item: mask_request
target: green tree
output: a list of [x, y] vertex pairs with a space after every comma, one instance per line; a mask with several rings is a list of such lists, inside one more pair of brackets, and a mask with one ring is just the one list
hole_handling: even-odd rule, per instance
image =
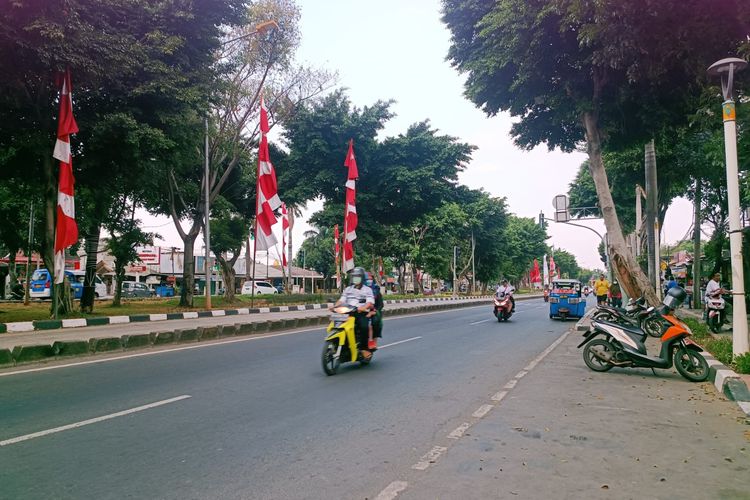
[[556, 267], [560, 270], [561, 276], [565, 278], [578, 279], [580, 275], [581, 270], [574, 255], [567, 251], [560, 249], [556, 249], [553, 247], [550, 252], [554, 259]]
[[541, 228], [535, 219], [511, 215], [508, 220], [506, 229], [504, 233], [505, 253], [500, 271], [503, 277], [514, 282], [520, 280], [531, 267], [534, 258], [538, 258], [547, 252], [546, 240], [549, 238], [545, 229]]
[[645, 291], [653, 302], [655, 297], [646, 277], [627, 250], [601, 156], [604, 148], [615, 150], [633, 144], [642, 144], [666, 128], [683, 122], [693, 106], [690, 98], [698, 94], [705, 81], [705, 69], [719, 55], [734, 52], [746, 35], [744, 20], [748, 18], [748, 5], [728, 0], [708, 3], [698, 0], [646, 0], [639, 2], [572, 0], [471, 0], [444, 0], [444, 20], [453, 36], [448, 56], [454, 67], [467, 75], [465, 86], [467, 97], [491, 116], [504, 110], [521, 119], [512, 126], [511, 133], [517, 145], [529, 149], [541, 143], [570, 151], [586, 140], [589, 157], [589, 167], [609, 237], [609, 251], [627, 292], [634, 296]]

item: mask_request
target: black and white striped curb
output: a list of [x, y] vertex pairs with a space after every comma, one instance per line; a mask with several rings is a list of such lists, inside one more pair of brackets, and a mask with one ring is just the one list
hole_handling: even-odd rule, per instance
[[[326, 309], [334, 304], [332, 303], [313, 304], [232, 309], [153, 314], [142, 314], [136, 315], [65, 319], [59, 320], [41, 320], [22, 322], [0, 323], [0, 333], [15, 333], [66, 328], [73, 328], [142, 322], [191, 319], [211, 317], [217, 317], [281, 312]], [[421, 302], [436, 302], [472, 299], [488, 299], [493, 296], [477, 296], [460, 298], [442, 297], [411, 299], [385, 300], [385, 305]]]
[[716, 389], [730, 400], [736, 402], [741, 409], [746, 415], [750, 416], [750, 392], [744, 381], [738, 374], [706, 352], [703, 353], [709, 365], [709, 381], [713, 384]]

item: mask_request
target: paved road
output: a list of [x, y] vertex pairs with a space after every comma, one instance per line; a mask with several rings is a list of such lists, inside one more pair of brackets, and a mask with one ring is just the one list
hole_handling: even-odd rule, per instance
[[[670, 376], [657, 392], [636, 389], [648, 372], [593, 374], [584, 367], [571, 337], [545, 358], [540, 359], [572, 324], [549, 321], [546, 306], [541, 300], [518, 303], [518, 315], [509, 324], [497, 324], [484, 306], [387, 320], [383, 348], [369, 367], [345, 366], [337, 376], [325, 377], [320, 366], [323, 330], [238, 339], [176, 351], [139, 353], [135, 357], [0, 377], [0, 498], [240, 498], [244, 499], [375, 498], [533, 498], [557, 494], [579, 499], [605, 484], [620, 488], [610, 498], [638, 497], [640, 479], [654, 481], [649, 454], [658, 453], [659, 467], [674, 456], [670, 471], [683, 468], [690, 473], [683, 485], [725, 481], [729, 499], [747, 475], [741, 428], [750, 429], [734, 419], [731, 404], [719, 400], [696, 407], [678, 405], [669, 390], [694, 391], [703, 389]], [[112, 418], [15, 443], [15, 438], [104, 416]], [[483, 459], [512, 472], [507, 480], [482, 473]], [[623, 387], [623, 377], [632, 385], [626, 401], [611, 401]], [[635, 452], [642, 445], [643, 463], [633, 465]], [[582, 438], [571, 445], [559, 442], [567, 435]], [[645, 400], [645, 415], [631, 410]], [[535, 439], [547, 432], [554, 432], [554, 439]], [[649, 401], [662, 390], [662, 403]], [[618, 458], [605, 467], [609, 453]], [[690, 447], [678, 438], [687, 433]], [[534, 466], [526, 473], [521, 462]]]
[[499, 325], [484, 306], [387, 320], [383, 344], [409, 340], [380, 350], [370, 367], [346, 366], [334, 377], [325, 377], [320, 366], [323, 329], [296, 334], [280, 335], [95, 364], [0, 377], [0, 441], [185, 395], [191, 398], [93, 424], [0, 447], [0, 494], [16, 498], [251, 498], [370, 498], [397, 472], [417, 461], [435, 434], [460, 421], [466, 411], [476, 405], [556, 339], [571, 323], [549, 322], [542, 300], [520, 302], [513, 322]]

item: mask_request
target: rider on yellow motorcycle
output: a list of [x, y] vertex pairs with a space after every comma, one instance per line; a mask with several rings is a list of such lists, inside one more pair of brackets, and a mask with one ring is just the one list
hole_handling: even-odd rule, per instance
[[360, 348], [360, 353], [364, 359], [370, 358], [372, 354], [369, 350], [361, 348], [368, 346], [368, 319], [367, 314], [373, 309], [375, 301], [374, 295], [372, 289], [364, 284], [366, 274], [364, 269], [360, 267], [355, 267], [352, 271], [350, 276], [351, 284], [344, 291], [336, 305], [346, 304], [351, 307], [357, 307], [357, 313], [355, 319], [355, 329], [357, 344]]

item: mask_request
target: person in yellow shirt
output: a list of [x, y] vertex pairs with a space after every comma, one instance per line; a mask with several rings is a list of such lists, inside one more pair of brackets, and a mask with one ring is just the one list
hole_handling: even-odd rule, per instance
[[606, 303], [608, 293], [610, 286], [609, 282], [605, 278], [604, 274], [600, 274], [599, 279], [595, 281], [594, 285], [594, 289], [597, 299], [597, 305], [600, 305]]

